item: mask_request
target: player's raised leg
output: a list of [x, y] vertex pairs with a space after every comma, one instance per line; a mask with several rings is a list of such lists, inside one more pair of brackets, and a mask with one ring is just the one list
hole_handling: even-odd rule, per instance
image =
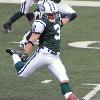
[[6, 51], [11, 57], [12, 55], [12, 58], [14, 62], [15, 67], [17, 72], [19, 72], [25, 64], [25, 63], [21, 61], [20, 55], [18, 54], [16, 50], [10, 49], [6, 49]]

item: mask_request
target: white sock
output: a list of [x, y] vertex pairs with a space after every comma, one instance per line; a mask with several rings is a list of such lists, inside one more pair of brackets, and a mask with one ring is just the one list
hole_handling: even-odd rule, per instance
[[20, 58], [17, 54], [13, 54], [12, 56], [13, 62], [14, 60], [14, 65], [18, 62], [22, 60]]
[[72, 92], [69, 92], [64, 95], [64, 96], [66, 100], [67, 100], [70, 94], [72, 94]]

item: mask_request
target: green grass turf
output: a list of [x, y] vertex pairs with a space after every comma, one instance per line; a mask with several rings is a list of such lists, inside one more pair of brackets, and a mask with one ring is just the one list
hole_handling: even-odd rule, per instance
[[[100, 99], [100, 92], [99, 92], [94, 96], [93, 100], [98, 100]], [[95, 99], [95, 98], [96, 98], [97, 99]]]
[[[5, 53], [6, 48], [14, 48], [18, 49], [18, 45], [16, 44], [12, 44], [9, 42], [15, 41], [19, 41], [21, 40], [23, 35], [31, 28], [26, 18], [24, 17], [20, 18], [16, 23], [14, 23], [12, 27], [13, 33], [9, 34], [4, 32], [3, 28], [2, 27], [3, 23], [7, 21], [14, 12], [19, 10], [19, 5], [4, 4], [0, 4], [0, 100], [51, 100], [64, 100], [63, 95], [62, 97], [58, 81], [53, 78], [52, 75], [48, 74], [48, 70], [44, 68], [39, 70], [28, 78], [26, 79], [22, 79], [18, 78], [17, 74], [13, 65], [12, 60], [9, 55]], [[73, 8], [77, 11], [78, 15], [77, 19], [67, 25], [65, 25], [62, 29], [61, 41], [61, 58], [67, 70], [68, 75], [70, 79], [70, 83], [73, 89], [73, 90], [80, 98], [86, 94], [93, 89], [94, 86], [84, 86], [83, 83], [100, 83], [100, 76], [99, 78], [100, 70], [100, 50], [84, 49], [75, 48], [71, 47], [68, 46], [67, 43], [78, 41], [99, 41], [100, 39], [100, 10], [99, 8], [85, 7], [75, 7]], [[42, 84], [39, 82], [46, 79], [52, 79], [53, 81], [52, 83], [48, 84]], [[94, 97], [96, 98], [100, 98], [100, 94], [97, 94], [98, 95]], [[94, 100], [98, 100], [100, 99], [96, 99]]]

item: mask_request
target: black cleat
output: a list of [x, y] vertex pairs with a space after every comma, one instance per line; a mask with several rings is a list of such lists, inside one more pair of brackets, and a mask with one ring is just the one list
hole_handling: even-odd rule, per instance
[[11, 48], [8, 48], [7, 50], [6, 48], [6, 52], [12, 56], [13, 54], [17, 54], [20, 58], [22, 62], [27, 62], [28, 58], [29, 59], [27, 54], [22, 54], [21, 51], [17, 51]]
[[11, 33], [12, 32], [11, 29], [11, 24], [8, 22], [4, 24], [3, 27], [6, 31], [6, 32]]
[[13, 54], [17, 54], [17, 51], [16, 51], [12, 49], [6, 49], [6, 52], [12, 56]]

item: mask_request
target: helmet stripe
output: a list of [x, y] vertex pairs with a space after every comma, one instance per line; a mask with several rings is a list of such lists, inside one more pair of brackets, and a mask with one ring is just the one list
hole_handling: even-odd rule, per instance
[[51, 12], [52, 11], [52, 7], [50, 3], [48, 1], [47, 3], [49, 4], [50, 8]]
[[53, 3], [54, 2], [51, 2], [54, 9], [55, 11], [55, 7]]

